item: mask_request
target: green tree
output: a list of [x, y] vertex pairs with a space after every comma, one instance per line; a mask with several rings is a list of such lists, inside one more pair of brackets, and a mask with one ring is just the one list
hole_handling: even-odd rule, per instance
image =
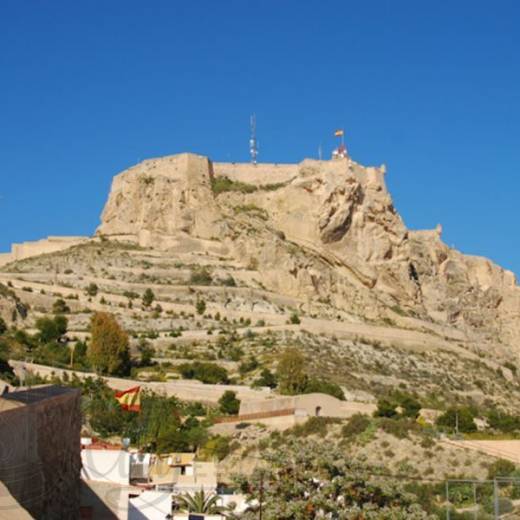
[[276, 372], [280, 393], [286, 395], [293, 395], [305, 392], [307, 381], [306, 366], [307, 362], [303, 355], [297, 349], [291, 348], [287, 348], [280, 357]]
[[220, 411], [225, 414], [230, 415], [236, 415], [239, 413], [240, 405], [240, 401], [237, 397], [234, 391], [227, 390], [223, 394], [218, 401]]
[[97, 312], [92, 316], [90, 325], [91, 339], [88, 350], [88, 358], [91, 365], [96, 371], [103, 374], [116, 375], [123, 375], [127, 374], [130, 367], [129, 342], [127, 333], [122, 329], [113, 315], [105, 312]]
[[474, 421], [475, 413], [468, 407], [450, 408], [442, 415], [437, 419], [436, 424], [449, 430], [454, 432], [458, 429], [459, 432], [467, 433], [476, 431], [476, 426]]
[[155, 300], [155, 296], [153, 292], [150, 288], [147, 288], [144, 293], [142, 299], [143, 304], [145, 307], [149, 307], [153, 302]]
[[66, 333], [68, 322], [66, 318], [62, 315], [59, 315], [54, 318], [39, 318], [36, 322], [36, 327], [38, 330], [38, 338], [40, 342], [44, 344], [49, 342], [56, 341], [62, 337]]
[[155, 354], [155, 349], [150, 346], [149, 342], [144, 339], [141, 339], [137, 348], [141, 356], [140, 363], [141, 366], [152, 366], [152, 359]]
[[278, 383], [275, 375], [266, 367], [261, 370], [260, 377], [255, 380], [254, 385], [257, 386], [265, 386], [271, 388], [275, 388]]

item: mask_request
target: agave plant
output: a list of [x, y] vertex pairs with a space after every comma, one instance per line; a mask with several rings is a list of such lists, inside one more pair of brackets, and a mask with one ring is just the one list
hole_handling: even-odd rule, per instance
[[219, 514], [225, 511], [224, 507], [218, 505], [219, 496], [213, 493], [208, 494], [207, 495], [203, 489], [192, 494], [177, 495], [175, 499], [181, 510], [192, 513]]

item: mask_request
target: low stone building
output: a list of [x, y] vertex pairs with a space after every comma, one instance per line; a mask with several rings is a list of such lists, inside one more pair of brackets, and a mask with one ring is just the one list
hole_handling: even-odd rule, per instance
[[77, 518], [79, 513], [80, 481], [80, 436], [81, 422], [80, 391], [76, 389], [46, 385], [4, 394], [0, 399], [0, 479], [14, 499], [33, 517], [38, 519]]

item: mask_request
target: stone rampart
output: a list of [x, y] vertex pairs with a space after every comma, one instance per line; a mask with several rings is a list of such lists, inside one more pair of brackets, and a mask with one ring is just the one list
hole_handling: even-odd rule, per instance
[[[20, 260], [31, 257], [55, 252], [64, 250], [76, 245], [83, 243], [89, 240], [89, 237], [73, 236], [50, 236], [50, 237], [36, 241], [30, 241], [12, 245], [11, 252], [8, 261], [13, 261]], [[3, 262], [2, 255], [0, 255], [0, 266], [8, 262]]]
[[298, 175], [299, 165], [295, 164], [260, 163], [255, 165], [250, 163], [213, 163], [213, 172], [215, 176], [220, 177], [227, 176], [230, 180], [259, 185], [283, 183], [289, 181]]

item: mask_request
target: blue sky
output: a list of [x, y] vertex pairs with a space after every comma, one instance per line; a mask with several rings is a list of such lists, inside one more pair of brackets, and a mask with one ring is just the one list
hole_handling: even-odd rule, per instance
[[0, 223], [0, 251], [7, 251], [12, 242], [35, 239], [51, 234], [91, 234], [95, 230], [113, 175], [144, 158], [188, 151], [201, 153], [217, 160], [247, 161], [249, 113], [256, 112], [262, 161], [291, 162], [317, 156], [319, 143], [328, 154], [334, 145], [332, 131], [344, 126], [347, 144], [354, 159], [366, 165], [387, 163], [387, 180], [397, 208], [410, 228], [431, 228], [442, 222], [445, 241], [467, 253], [485, 255], [520, 274], [520, 236], [517, 231], [520, 165], [520, 4], [517, 0], [420, 2], [408, 0], [347, 1], [273, 0], [138, 1], [2, 0], [0, 7]]

